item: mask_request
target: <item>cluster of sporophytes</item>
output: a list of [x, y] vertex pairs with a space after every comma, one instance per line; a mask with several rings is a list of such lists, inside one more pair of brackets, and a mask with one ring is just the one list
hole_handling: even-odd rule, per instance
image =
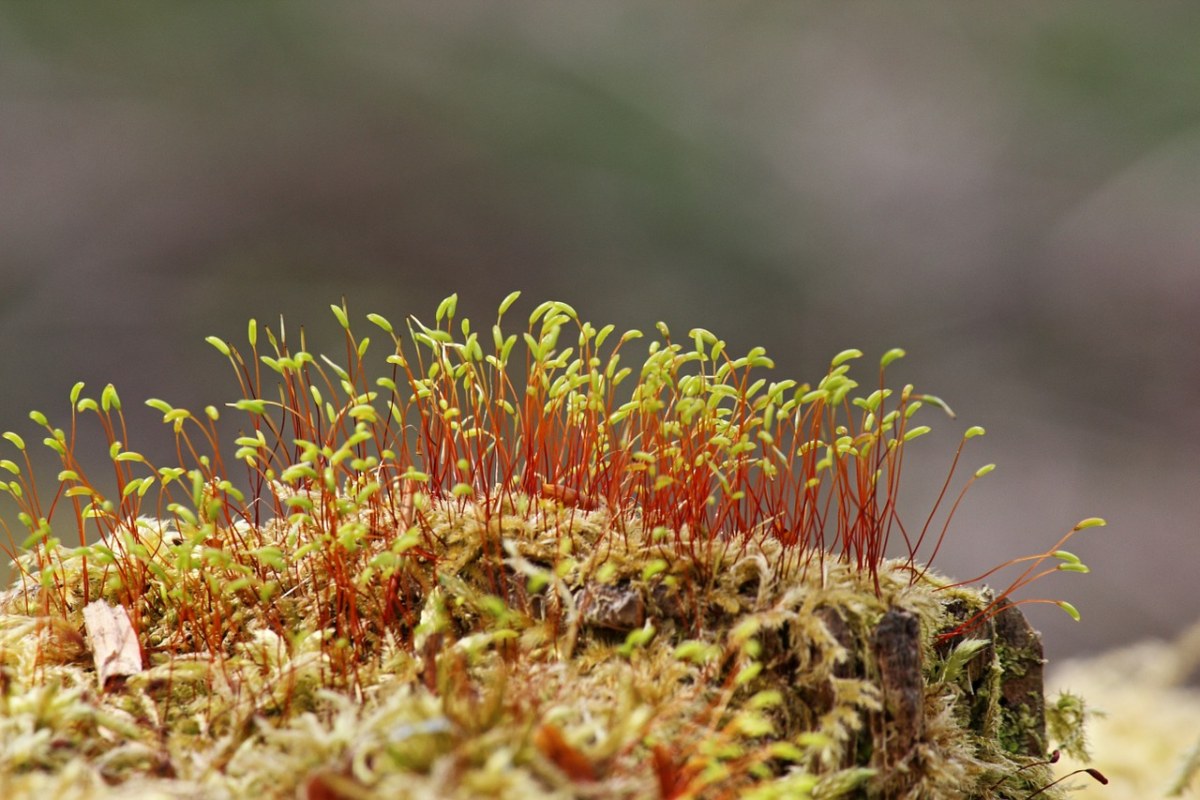
[[[160, 467], [129, 447], [122, 402], [111, 384], [95, 399], [74, 386], [66, 430], [31, 412], [63, 466], [52, 492], [40, 492], [22, 436], [4, 433], [17, 455], [0, 461], [25, 534], [7, 533], [17, 581], [0, 599], [0, 789], [101, 797], [109, 784], [168, 796], [449, 797], [1019, 797], [1052, 795], [1042, 722], [1000, 698], [1007, 651], [990, 634], [1017, 590], [1053, 571], [1087, 571], [1062, 545], [1073, 532], [1103, 522], [1084, 519], [1047, 552], [1011, 561], [1025, 568], [1007, 590], [992, 594], [928, 571], [966, 488], [992, 467], [978, 469], [948, 502], [961, 447], [983, 429], [965, 431], [941, 493], [920, 529], [905, 527], [896, 508], [906, 447], [930, 428], [911, 422], [921, 407], [946, 407], [933, 396], [885, 387], [884, 371], [903, 351], [882, 355], [877, 386], [863, 392], [848, 372], [860, 351], [841, 352], [816, 386], [766, 378], [773, 365], [761, 347], [737, 358], [710, 332], [695, 328], [681, 345], [661, 323], [657, 339], [591, 326], [563, 302], [542, 303], [519, 336], [501, 328], [516, 293], [505, 299], [490, 332], [457, 320], [453, 295], [438, 307], [432, 327], [411, 318], [404, 335], [379, 314], [367, 315], [387, 343], [383, 377], [367, 366], [371, 340], [354, 335], [345, 306], [332, 307], [346, 339], [342, 362], [307, 352], [304, 339], [250, 323], [245, 348], [209, 337], [235, 370], [241, 399], [197, 413], [149, 399], [174, 434], [176, 463]], [[80, 620], [95, 601], [123, 610], [135, 634], [142, 668], [107, 675]], [[909, 670], [922, 682], [907, 722], [889, 693], [891, 651], [882, 630], [917, 631]], [[107, 444], [114, 492], [105, 494], [84, 467], [85, 429], [97, 424]], [[242, 429], [234, 451], [220, 447], [219, 421], [232, 412]]]

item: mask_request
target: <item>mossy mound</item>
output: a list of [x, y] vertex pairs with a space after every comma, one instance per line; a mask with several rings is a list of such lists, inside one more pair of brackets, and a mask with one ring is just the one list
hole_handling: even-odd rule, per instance
[[[432, 501], [398, 496], [436, 550], [395, 547], [404, 534], [384, 532], [358, 545], [398, 556], [389, 586], [405, 594], [413, 617], [387, 630], [364, 630], [358, 641], [335, 640], [320, 620], [329, 619], [334, 566], [319, 549], [290, 553], [285, 578], [266, 602], [254, 596], [214, 612], [241, 614], [225, 641], [179, 649], [178, 627], [193, 616], [171, 602], [182, 550], [234, 548], [243, 530], [219, 527], [206, 541], [189, 540], [165, 523], [142, 519], [137, 542], [156, 563], [133, 616], [148, 667], [101, 685], [82, 621], [84, 557], [91, 554], [89, 597], [116, 601], [89, 548], [58, 552], [59, 573], [43, 583], [33, 571], [0, 598], [0, 792], [4, 797], [631, 798], [1025, 797], [1048, 783], [1041, 715], [1040, 653], [1019, 652], [1010, 636], [986, 647], [976, 639], [938, 637], [989, 604], [984, 592], [945, 586], [931, 573], [914, 582], [911, 565], [887, 561], [873, 578], [841, 560], [787, 550], [773, 539], [736, 544], [644, 530], [615, 522], [603, 504], [588, 510], [552, 497]], [[297, 533], [282, 519], [259, 527], [262, 546], [287, 549]], [[1019, 703], [1005, 687], [1035, 666], [1040, 675], [1017, 691], [1038, 702]], [[351, 602], [374, 603], [367, 592]]]
[[[936, 555], [964, 492], [994, 465], [977, 468], [953, 501], [947, 493], [964, 447], [984, 429], [967, 427], [924, 525], [910, 537], [897, 512], [906, 447], [931, 429], [910, 421], [925, 406], [950, 411], [938, 397], [885, 385], [885, 370], [905, 352], [887, 350], [862, 397], [849, 367], [863, 352], [842, 350], [817, 385], [769, 378], [774, 365], [761, 346], [735, 358], [713, 333], [695, 327], [681, 345], [661, 322], [642, 359], [624, 367], [642, 332], [592, 326], [561, 301], [540, 303], [520, 336], [501, 327], [515, 293], [502, 300], [490, 338], [456, 315], [456, 295], [438, 305], [432, 328], [410, 317], [406, 334], [377, 313], [366, 315], [386, 342], [383, 363], [373, 366], [344, 306], [331, 307], [346, 340], [343, 363], [307, 352], [305, 338], [249, 323], [245, 350], [209, 336], [237, 376], [237, 450], [222, 452], [222, 410], [210, 404], [199, 414], [150, 398], [173, 435], [177, 460], [161, 467], [131, 448], [121, 400], [111, 383], [94, 399], [72, 388], [69, 423], [60, 429], [38, 410], [29, 415], [62, 465], [53, 491], [39, 490], [23, 436], [0, 432], [16, 460], [0, 458], [0, 489], [17, 507], [23, 539], [4, 526], [19, 579], [0, 601], [0, 795], [363, 798], [1022, 798], [1060, 791], [1048, 782], [1040, 644], [1009, 598], [1051, 573], [1088, 571], [1063, 545], [1075, 532], [1104, 522], [1084, 519], [1045, 552], [1007, 561], [1025, 570], [996, 596], [942, 580], [919, 565]], [[99, 428], [117, 486], [108, 492], [86, 467], [87, 431]]]

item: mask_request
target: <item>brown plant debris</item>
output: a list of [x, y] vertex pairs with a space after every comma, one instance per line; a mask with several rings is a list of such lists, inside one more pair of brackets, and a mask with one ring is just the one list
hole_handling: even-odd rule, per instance
[[143, 667], [139, 644], [128, 615], [123, 607], [110, 605], [98, 599], [86, 605], [82, 612], [87, 638], [90, 643], [99, 684], [102, 689], [112, 688], [112, 684], [123, 682], [124, 678], [142, 671]]

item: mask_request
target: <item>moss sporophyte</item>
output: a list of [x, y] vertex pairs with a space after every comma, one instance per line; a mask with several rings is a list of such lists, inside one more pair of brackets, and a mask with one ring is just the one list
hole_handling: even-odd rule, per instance
[[[862, 352], [844, 350], [815, 385], [770, 378], [773, 364], [761, 347], [735, 357], [715, 335], [697, 327], [680, 344], [661, 323], [656, 337], [593, 327], [562, 302], [541, 303], [518, 335], [502, 327], [515, 292], [488, 328], [456, 318], [456, 296], [444, 300], [429, 327], [413, 317], [402, 332], [377, 313], [367, 317], [383, 346], [353, 333], [346, 307], [331, 307], [346, 341], [342, 359], [311, 355], [303, 339], [250, 322], [245, 346], [208, 338], [233, 367], [241, 397], [198, 413], [149, 399], [174, 437], [175, 462], [159, 466], [130, 448], [123, 404], [111, 384], [95, 399], [74, 386], [65, 430], [37, 411], [30, 416], [62, 464], [56, 486], [39, 490], [25, 440], [10, 431], [1, 485], [23, 525], [6, 530], [16, 579], [0, 600], [0, 795], [98, 797], [139, 792], [160, 796], [765, 798], [1062, 796], [1063, 784], [1050, 785], [1045, 715], [1074, 737], [1055, 709], [1080, 708], [1078, 697], [1042, 704], [1040, 643], [1013, 603], [1062, 602], [1013, 596], [1051, 571], [1086, 572], [1078, 557], [1061, 549], [1072, 533], [1103, 521], [1083, 520], [1045, 552], [1011, 561], [1025, 570], [1000, 593], [945, 579], [930, 569], [964, 493], [991, 465], [951, 489], [964, 444], [984, 430], [965, 431], [941, 492], [918, 528], [900, 521], [897, 501], [907, 448], [930, 429], [915, 421], [946, 404], [911, 387], [887, 388], [884, 372], [904, 351], [885, 352], [866, 390], [849, 373]], [[96, 427], [107, 452], [107, 494], [88, 470]], [[219, 431], [232, 413], [242, 432], [227, 448]]]

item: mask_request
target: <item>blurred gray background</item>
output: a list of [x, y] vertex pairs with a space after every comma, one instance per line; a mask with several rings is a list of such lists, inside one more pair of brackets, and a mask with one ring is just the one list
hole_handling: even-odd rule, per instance
[[893, 345], [909, 350], [890, 378], [946, 398], [960, 418], [926, 417], [937, 433], [914, 444], [908, 463], [907, 520], [918, 528], [966, 425], [983, 424], [990, 433], [967, 448], [964, 476], [988, 461], [1000, 467], [968, 495], [936, 564], [964, 579], [1010, 557], [1043, 550], [1083, 516], [1106, 516], [1110, 527], [1085, 531], [1072, 544], [1094, 574], [1053, 576], [1024, 595], [1071, 599], [1085, 616], [1078, 624], [1050, 606], [1029, 608], [1053, 658], [1180, 629], [1200, 615], [1196, 581], [1200, 367], [1200, 6], [1106, 2], [908, 3], [478, 3], [2, 4], [0, 19], [0, 426], [36, 438], [25, 413], [35, 407], [63, 423], [71, 384], [116, 382], [134, 425], [130, 446], [154, 456], [171, 452], [169, 432], [138, 401], [152, 395], [192, 409], [234, 398], [234, 377], [203, 336], [242, 340], [247, 317], [306, 325], [312, 349], [341, 350], [328, 305], [346, 298], [354, 315], [431, 316], [438, 300], [457, 290], [460, 310], [486, 322], [507, 291], [525, 291], [514, 322], [544, 298], [564, 299], [593, 321], [648, 329], [660, 318], [681, 334], [699, 324], [727, 339], [735, 352], [764, 343], [784, 376], [818, 380], [834, 352], [855, 345], [874, 358]]

